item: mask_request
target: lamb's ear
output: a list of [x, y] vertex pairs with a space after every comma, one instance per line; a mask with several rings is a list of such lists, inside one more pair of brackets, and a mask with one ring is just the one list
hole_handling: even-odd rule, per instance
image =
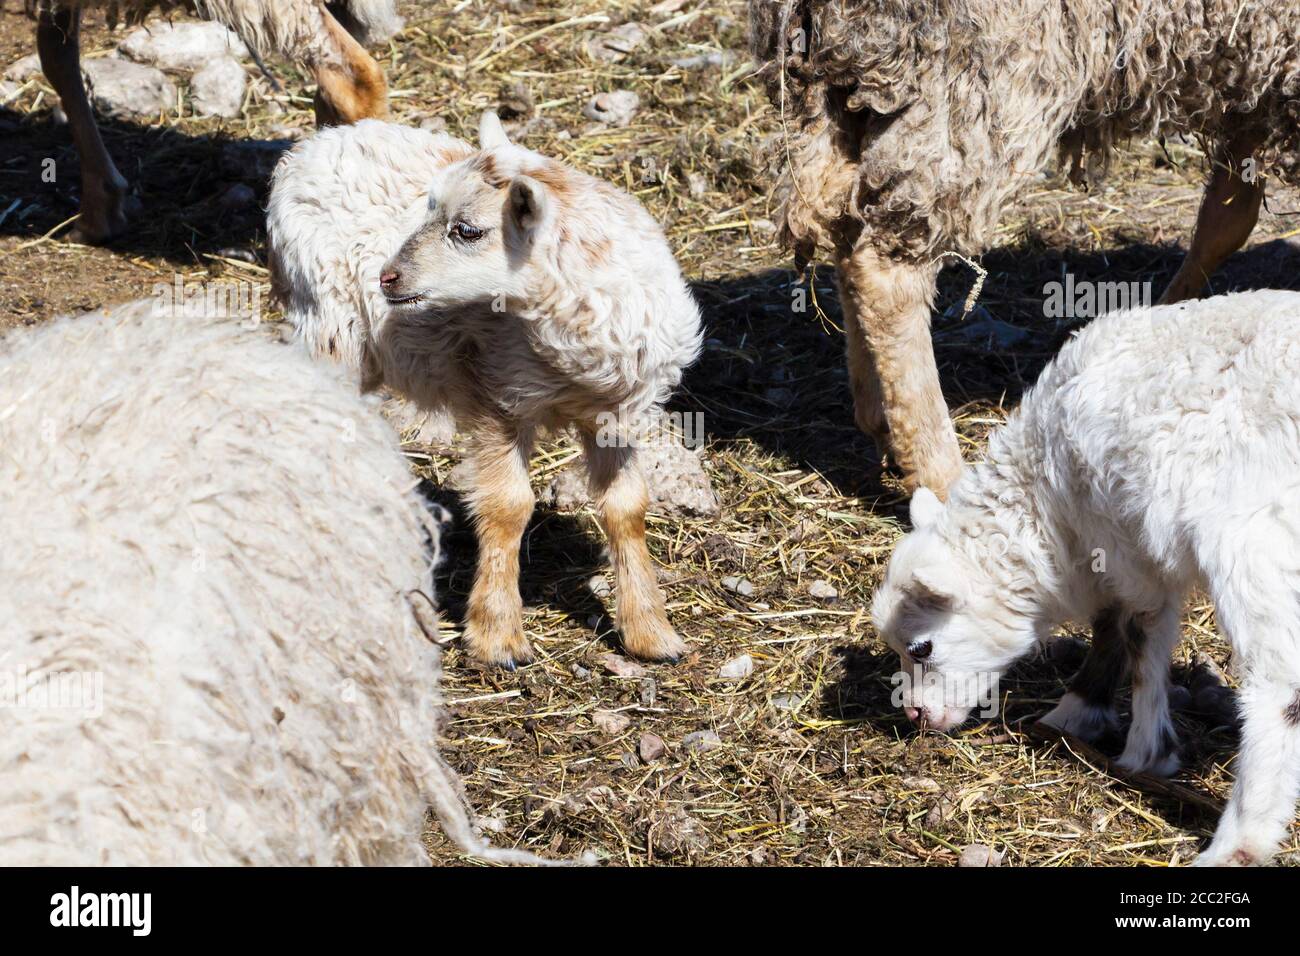
[[943, 512], [944, 505], [930, 489], [925, 487], [920, 487], [914, 492], [910, 505], [910, 519], [914, 528], [919, 529], [930, 526], [939, 516]]
[[917, 602], [935, 609], [951, 611], [959, 606], [961, 599], [954, 581], [950, 580], [932, 568], [919, 568], [913, 572], [912, 581], [906, 589], [907, 593]]
[[494, 111], [488, 110], [481, 115], [479, 129], [479, 145], [481, 150], [489, 150], [509, 145], [509, 140], [498, 116]]
[[514, 178], [510, 184], [508, 198], [508, 214], [511, 221], [522, 234], [532, 233], [545, 223], [550, 209], [550, 201], [544, 186], [536, 180], [525, 175], [521, 175]]

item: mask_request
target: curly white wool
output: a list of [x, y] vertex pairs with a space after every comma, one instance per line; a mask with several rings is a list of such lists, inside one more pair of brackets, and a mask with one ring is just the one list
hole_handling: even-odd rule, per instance
[[[1005, 425], [991, 436], [986, 461], [967, 467], [943, 506], [926, 490], [913, 499], [914, 530], [896, 548], [873, 608], [877, 628], [908, 665], [924, 659], [927, 681], [906, 703], [941, 730], [964, 721], [971, 704], [948, 693], [971, 677], [994, 677], [1065, 621], [1091, 622], [1113, 612], [1130, 628], [1123, 637], [1134, 674], [1133, 723], [1119, 764], [1132, 771], [1169, 773], [1178, 763], [1168, 698], [1170, 653], [1179, 641], [1181, 612], [1190, 587], [1205, 586], [1241, 675], [1242, 742], [1231, 799], [1200, 864], [1259, 863], [1271, 857], [1293, 817], [1300, 784], [1300, 394], [1300, 293], [1260, 291], [1109, 315], [1095, 321], [1065, 346]], [[1114, 705], [1071, 693], [1046, 720], [1079, 735], [1115, 723]]]
[[420, 836], [430, 799], [454, 840], [491, 858], [533, 860], [529, 855], [487, 849], [472, 833], [452, 775], [435, 753], [439, 656], [408, 604], [429, 588], [437, 540], [388, 426], [334, 371], [233, 322], [154, 311], [153, 301], [144, 301], [13, 333], [0, 341], [0, 695], [6, 726], [0, 741], [0, 863], [11, 864], [426, 864]]
[[364, 120], [354, 126], [326, 128], [289, 152], [275, 168], [267, 215], [274, 292], [311, 355], [332, 357], [354, 371], [360, 368], [363, 344], [387, 307], [378, 282], [382, 266], [423, 218], [428, 185], [436, 171], [474, 152], [470, 145], [454, 137], [372, 120]]

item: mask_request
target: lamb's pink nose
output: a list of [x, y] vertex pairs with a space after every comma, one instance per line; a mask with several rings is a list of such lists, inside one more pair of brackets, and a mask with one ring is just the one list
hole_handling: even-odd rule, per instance
[[924, 708], [909, 707], [904, 708], [907, 717], [914, 723], [918, 724], [927, 719], [928, 715]]
[[399, 280], [400, 274], [395, 271], [385, 271], [380, 275], [380, 286], [385, 289], [389, 288]]

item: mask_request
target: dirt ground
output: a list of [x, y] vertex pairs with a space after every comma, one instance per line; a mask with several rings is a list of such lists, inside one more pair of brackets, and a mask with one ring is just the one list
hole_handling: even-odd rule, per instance
[[[441, 581], [448, 713], [442, 745], [493, 841], [566, 857], [587, 849], [620, 864], [953, 865], [965, 845], [990, 845], [1016, 865], [1163, 865], [1186, 861], [1210, 832], [1231, 784], [1232, 726], [1192, 710], [1179, 713], [1187, 766], [1170, 793], [1110, 776], [1100, 755], [1033, 738], [1028, 729], [1060, 695], [1078, 658], [1068, 643], [1018, 667], [1002, 681], [1001, 715], [951, 736], [917, 736], [889, 699], [896, 662], [873, 632], [865, 609], [906, 513], [903, 495], [853, 424], [832, 275], [824, 267], [811, 278], [814, 309], [792, 310], [801, 282], [774, 241], [771, 150], [779, 125], [747, 63], [743, 0], [516, 2], [431, 0], [401, 4], [409, 26], [379, 55], [391, 82], [394, 119], [408, 124], [441, 117], [451, 132], [471, 136], [480, 110], [501, 107], [522, 142], [631, 189], [664, 224], [706, 314], [708, 345], [673, 406], [705, 415], [707, 469], [723, 505], [720, 519], [651, 519], [651, 547], [663, 569], [670, 616], [693, 650], [684, 661], [618, 677], [601, 658], [618, 650], [607, 601], [589, 582], [607, 571], [593, 518], [538, 510], [524, 543], [523, 595], [537, 662], [512, 673], [477, 667], [454, 642], [474, 560], [472, 536], [455, 524]], [[243, 182], [263, 201], [272, 151], [238, 144], [304, 135], [313, 128], [309, 80], [283, 64], [270, 64], [281, 90], [258, 80], [243, 116], [230, 121], [171, 114], [152, 124], [104, 121], [105, 140], [142, 204], [131, 233], [106, 249], [72, 245], [61, 238], [76, 208], [77, 166], [66, 127], [55, 120], [52, 93], [38, 77], [0, 112], [0, 329], [149, 294], [155, 282], [220, 275], [265, 282], [262, 207], [231, 207], [220, 198]], [[969, 458], [1069, 333], [1073, 322], [1044, 317], [1043, 284], [1070, 272], [1078, 280], [1151, 281], [1156, 295], [1177, 266], [1198, 202], [1204, 164], [1195, 143], [1133, 144], [1100, 187], [1083, 193], [1049, 170], [1007, 215], [994, 248], [981, 260], [988, 273], [974, 316], [961, 317], [973, 273], [959, 264], [944, 271], [933, 329], [946, 393]], [[1299, 195], [1275, 188], [1251, 243], [1214, 279], [1213, 290], [1300, 285]], [[1199, 653], [1226, 661], [1208, 606], [1192, 607], [1175, 662], [1179, 682]], [[581, 111], [595, 92], [634, 89], [642, 108], [627, 128], [597, 127]], [[443, 484], [454, 461], [408, 442], [413, 469], [458, 518], [457, 499]], [[642, 43], [614, 62], [593, 58], [588, 42], [631, 20], [646, 28]], [[0, 16], [0, 65], [34, 51], [32, 23], [13, 13]], [[534, 471], [539, 487], [576, 452], [562, 440], [539, 451]], [[434, 862], [460, 862], [456, 851], [432, 825], [424, 836]], [[93, 15], [85, 47], [94, 56], [117, 42]], [[1015, 345], [999, 347], [978, 331], [991, 318], [1010, 325]], [[724, 680], [719, 669], [743, 653], [754, 662], [751, 676]], [[809, 594], [818, 579], [837, 589], [833, 599]], [[41, 180], [42, 160], [55, 158], [56, 183]], [[1300, 841], [1294, 832], [1283, 862], [1298, 862]]]

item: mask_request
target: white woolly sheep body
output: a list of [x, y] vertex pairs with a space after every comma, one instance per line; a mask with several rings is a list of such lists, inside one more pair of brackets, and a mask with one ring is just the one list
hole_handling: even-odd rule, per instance
[[[333, 370], [231, 322], [165, 314], [146, 300], [81, 318], [59, 320], [0, 339], [0, 687], [7, 717], [0, 745], [0, 861], [7, 864], [420, 864], [428, 861], [419, 839], [429, 797], [460, 844], [478, 847], [435, 746], [438, 655], [408, 606], [409, 593], [427, 589], [436, 541], [388, 425]], [[58, 686], [78, 697], [84, 708], [56, 708], [40, 695]], [[95, 681], [102, 681], [101, 713], [95, 714]], [[519, 860], [509, 850], [486, 855]]]

